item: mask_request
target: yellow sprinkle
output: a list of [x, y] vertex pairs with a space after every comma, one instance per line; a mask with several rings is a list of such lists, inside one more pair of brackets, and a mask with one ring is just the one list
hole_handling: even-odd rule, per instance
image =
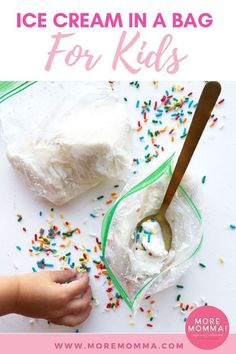
[[71, 245], [72, 241], [70, 240], [68, 240], [66, 244], [66, 247], [69, 247]]
[[134, 320], [130, 320], [129, 323], [132, 327], [133, 326], [135, 325], [135, 321]]
[[53, 219], [54, 219], [55, 216], [54, 213], [50, 213], [50, 218]]
[[64, 215], [62, 214], [61, 214], [58, 216], [62, 219], [64, 219]]
[[158, 81], [153, 81], [153, 85], [155, 89], [156, 88], [158, 87]]
[[220, 263], [223, 264], [224, 264], [224, 257], [220, 257], [219, 260]]

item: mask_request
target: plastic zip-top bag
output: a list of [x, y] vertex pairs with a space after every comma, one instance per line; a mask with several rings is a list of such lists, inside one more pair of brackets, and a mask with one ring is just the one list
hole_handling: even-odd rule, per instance
[[[112, 178], [126, 180], [132, 163], [131, 150], [131, 131], [129, 118], [123, 103], [115, 94], [108, 82], [87, 82], [47, 83], [41, 82], [35, 84], [24, 92], [18, 93], [25, 88], [26, 84], [13, 85], [12, 89], [8, 88], [5, 94], [1, 96], [0, 117], [3, 138], [6, 143], [8, 159], [15, 169], [20, 172], [27, 184], [36, 195], [47, 199], [57, 205], [61, 205], [102, 182]], [[12, 98], [4, 101], [8, 97]]]
[[102, 228], [102, 250], [104, 263], [114, 284], [131, 310], [135, 311], [138, 307], [142, 299], [147, 295], [151, 295], [161, 291], [175, 284], [187, 269], [191, 263], [201, 244], [203, 235], [201, 215], [192, 198], [181, 185], [178, 189], [167, 211], [166, 216], [172, 228], [172, 245], [168, 255], [164, 261], [150, 252], [140, 241], [140, 234], [137, 238], [136, 225], [146, 216], [154, 214], [159, 209], [172, 173], [171, 164], [174, 156], [172, 156], [157, 169], [141, 181], [132, 187], [126, 187], [124, 192], [120, 198], [111, 208], [104, 217]]

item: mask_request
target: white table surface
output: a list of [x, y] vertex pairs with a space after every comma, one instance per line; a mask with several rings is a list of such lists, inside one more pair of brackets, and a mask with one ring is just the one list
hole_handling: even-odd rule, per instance
[[[223, 88], [221, 97], [225, 98], [225, 103], [215, 109], [215, 114], [219, 117], [219, 121], [213, 128], [207, 127], [198, 149], [191, 163], [190, 170], [197, 171], [196, 178], [202, 200], [202, 208], [205, 226], [205, 236], [203, 245], [192, 266], [178, 283], [184, 284], [184, 289], [170, 288], [155, 296], [156, 300], [154, 307], [156, 315], [153, 328], [146, 328], [147, 318], [143, 313], [138, 313], [135, 326], [129, 325], [129, 311], [124, 301], [117, 311], [104, 312], [105, 291], [102, 281], [96, 281], [91, 274], [91, 282], [93, 291], [100, 303], [93, 311], [89, 319], [83, 324], [78, 327], [80, 332], [184, 332], [184, 317], [179, 310], [174, 308], [177, 294], [182, 294], [181, 301], [191, 304], [196, 301], [201, 305], [204, 300], [210, 305], [219, 307], [227, 314], [232, 332], [236, 332], [236, 284], [235, 280], [236, 270], [236, 230], [229, 230], [229, 224], [236, 223], [236, 209], [235, 205], [236, 189], [235, 177], [236, 167], [236, 105], [235, 101], [236, 83], [222, 83]], [[32, 236], [42, 226], [46, 226], [45, 219], [50, 213], [51, 204], [35, 197], [28, 189], [10, 165], [6, 157], [4, 143], [0, 139], [0, 183], [0, 274], [18, 274], [31, 271], [36, 262], [35, 258], [29, 256], [27, 251], [30, 246]], [[85, 194], [63, 207], [55, 208], [55, 215], [62, 213], [76, 226], [80, 226], [82, 231], [81, 237], [88, 246], [93, 240], [88, 233], [100, 233], [101, 218], [92, 219], [89, 215], [90, 211], [101, 205], [104, 206], [104, 202], [94, 201], [99, 194], [109, 195], [115, 182], [111, 181]], [[20, 116], [27, 110], [36, 110], [31, 107], [37, 95], [41, 114], [46, 110], [44, 96], [53, 91], [52, 99], [66, 91], [70, 83], [61, 84], [57, 83], [39, 83], [0, 105], [0, 115], [4, 114], [11, 109]], [[128, 98], [127, 106], [134, 126], [139, 118], [139, 111], [135, 107], [137, 99], [154, 98], [160, 99], [164, 89], [172, 87], [171, 83], [160, 84], [156, 90], [151, 83], [141, 83], [138, 90], [126, 83], [121, 83], [117, 89], [119, 96]], [[30, 321], [22, 316], [11, 315], [0, 318], [0, 332], [74, 332], [74, 329], [59, 326], [49, 325], [43, 320]], [[176, 143], [171, 143], [169, 134], [162, 135], [160, 142], [166, 147], [161, 157], [166, 157], [184, 141], [180, 139], [181, 129], [176, 133]], [[193, 90], [195, 102], [204, 83], [188, 83], [181, 83], [185, 88], [185, 94]], [[139, 142], [136, 131], [134, 133], [135, 157], [144, 156], [144, 145]], [[16, 213], [22, 214], [24, 218], [22, 223], [18, 223], [16, 219]], [[207, 176], [206, 183], [202, 185], [201, 180], [203, 175]], [[222, 255], [225, 259], [225, 264], [220, 264], [219, 259]], [[205, 269], [198, 266], [199, 261], [207, 265]], [[41, 209], [44, 215], [41, 219], [38, 214]], [[26, 234], [21, 230], [24, 225], [27, 229]], [[19, 244], [22, 248], [21, 252], [15, 248]], [[220, 129], [223, 122], [225, 126]]]

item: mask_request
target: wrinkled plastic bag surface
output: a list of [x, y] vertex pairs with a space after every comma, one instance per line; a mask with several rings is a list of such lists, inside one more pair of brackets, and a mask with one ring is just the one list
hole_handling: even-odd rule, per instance
[[[201, 244], [203, 235], [202, 230], [202, 222], [201, 215], [193, 200], [182, 186], [179, 187], [170, 206], [167, 211], [166, 216], [172, 228], [172, 246], [167, 259], [163, 264], [161, 272], [153, 271], [155, 267], [155, 258], [150, 256], [150, 263], [145, 264], [139, 261], [136, 256], [134, 250], [134, 242], [133, 237], [136, 226], [143, 217], [150, 215], [158, 211], [164, 196], [172, 171], [173, 156], [166, 161], [156, 170], [137, 184], [129, 188], [132, 182], [127, 185], [122, 196], [113, 207], [109, 210], [104, 219], [102, 227], [102, 246], [104, 262], [111, 278], [124, 299], [131, 310], [135, 312], [143, 298], [147, 295], [151, 295], [161, 291], [175, 284], [188, 268], [191, 263]], [[187, 186], [188, 182], [186, 176], [183, 184], [194, 192], [191, 186]]]
[[2, 103], [0, 107], [0, 115], [2, 130], [2, 134], [7, 146], [7, 156], [12, 165], [20, 172], [30, 188], [38, 196], [43, 197], [57, 205], [61, 205], [103, 181], [112, 178], [125, 179], [131, 165], [131, 145], [129, 120], [125, 108], [116, 96], [107, 82], [88, 83], [84, 82], [76, 82], [74, 83], [37, 83], [32, 87], [34, 91], [36, 85], [42, 85], [41, 91], [38, 96], [30, 94], [28, 90]]

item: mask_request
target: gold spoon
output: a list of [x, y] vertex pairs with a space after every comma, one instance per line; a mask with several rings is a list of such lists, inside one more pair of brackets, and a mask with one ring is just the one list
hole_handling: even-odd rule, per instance
[[209, 118], [219, 96], [221, 91], [221, 85], [217, 82], [211, 81], [206, 83], [203, 89], [194, 115], [185, 141], [176, 164], [173, 174], [170, 181], [161, 206], [158, 212], [152, 215], [147, 216], [140, 221], [137, 226], [137, 230], [139, 230], [141, 225], [145, 222], [152, 219], [158, 222], [162, 231], [162, 235], [166, 250], [169, 251], [171, 247], [172, 239], [172, 232], [171, 227], [165, 216], [168, 208], [180, 183], [187, 168]]

